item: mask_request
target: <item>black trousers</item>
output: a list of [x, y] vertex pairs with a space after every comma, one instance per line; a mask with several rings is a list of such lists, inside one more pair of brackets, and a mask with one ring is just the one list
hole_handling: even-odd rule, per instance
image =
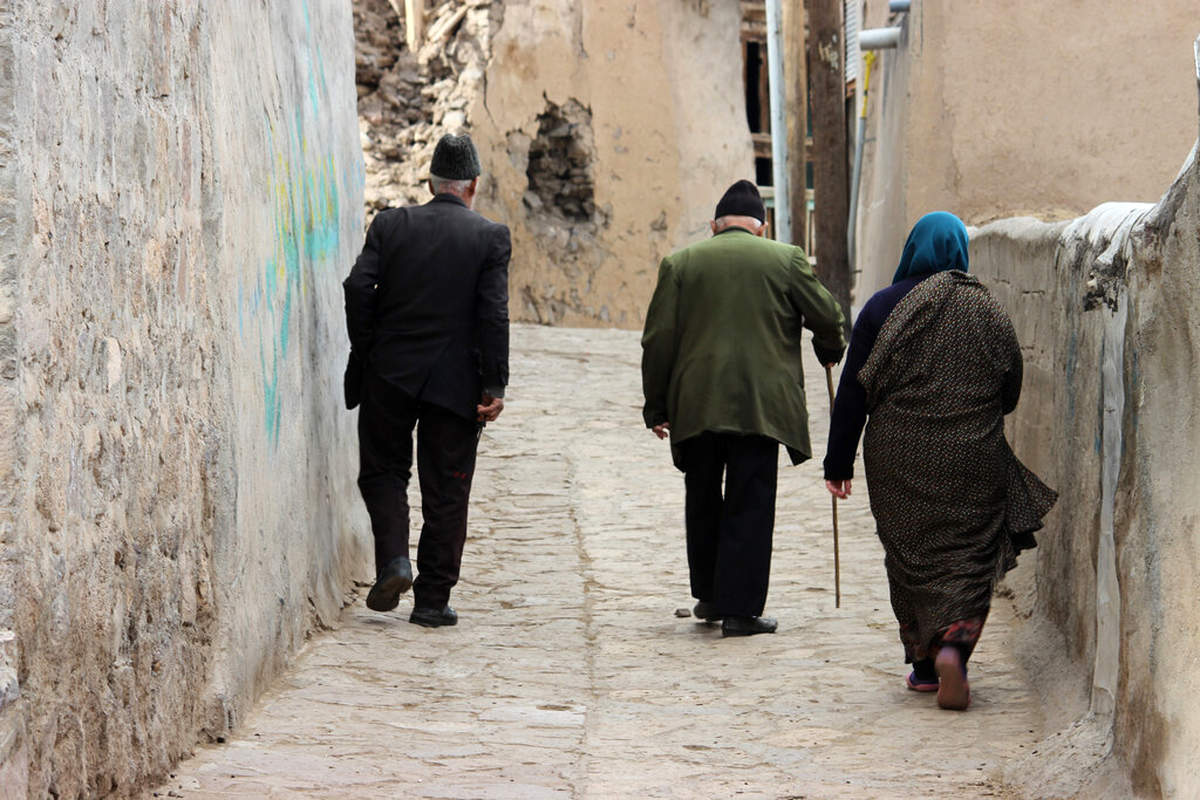
[[697, 599], [715, 603], [717, 610], [725, 616], [760, 616], [765, 606], [768, 588], [773, 535], [778, 468], [778, 441], [764, 436], [706, 432], [681, 443], [686, 489], [685, 515], [688, 557], [692, 594]]
[[397, 557], [409, 555], [410, 513], [407, 494], [413, 460], [413, 432], [416, 428], [418, 472], [424, 521], [418, 545], [417, 576], [413, 588], [415, 606], [443, 608], [458, 580], [466, 536], [469, 498], [481, 426], [440, 407], [417, 401], [369, 370], [358, 420], [360, 463], [358, 484], [371, 520], [377, 571]]

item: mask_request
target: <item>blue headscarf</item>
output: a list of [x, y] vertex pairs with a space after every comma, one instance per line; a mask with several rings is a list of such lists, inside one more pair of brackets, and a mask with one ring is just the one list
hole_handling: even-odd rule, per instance
[[917, 221], [907, 238], [898, 267], [893, 278], [893, 284], [912, 277], [927, 276], [942, 271], [953, 270], [968, 271], [968, 236], [965, 226], [961, 220], [949, 212], [938, 211], [926, 214]]

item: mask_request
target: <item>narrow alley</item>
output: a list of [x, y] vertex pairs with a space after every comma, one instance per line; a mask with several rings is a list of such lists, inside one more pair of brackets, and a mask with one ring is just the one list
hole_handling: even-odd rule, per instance
[[[932, 696], [905, 691], [905, 671], [864, 485], [840, 509], [843, 607], [835, 610], [830, 501], [820, 479], [819, 459], [781, 471], [771, 592], [766, 613], [780, 619], [777, 635], [723, 640], [718, 627], [675, 615], [690, 607], [682, 528], [682, 479], [671, 465], [667, 446], [641, 427], [637, 333], [520, 326], [513, 329], [513, 379], [507, 411], [483, 436], [462, 580], [452, 600], [461, 617], [457, 628], [427, 629], [407, 623], [409, 595], [394, 614], [366, 611], [361, 587], [334, 630], [317, 634], [229, 742], [202, 747], [145, 797], [222, 798], [808, 798], [1007, 797], [1000, 778], [1003, 769], [1036, 746], [1041, 734], [1038, 702], [1011, 656], [1012, 614], [1007, 601], [998, 597], [972, 667], [973, 706], [967, 713], [939, 712]], [[823, 373], [809, 351], [806, 369], [814, 445], [823, 450], [829, 413]]]

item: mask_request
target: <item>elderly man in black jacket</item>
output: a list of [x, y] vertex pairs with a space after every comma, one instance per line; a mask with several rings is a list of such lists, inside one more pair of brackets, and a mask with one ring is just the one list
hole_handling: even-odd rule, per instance
[[[424, 205], [382, 210], [371, 223], [362, 252], [344, 283], [351, 358], [346, 381], [347, 407], [362, 401], [359, 415], [360, 467], [358, 483], [370, 516], [375, 545], [376, 581], [368, 594], [367, 607], [388, 612], [398, 605], [400, 594], [412, 587], [415, 601], [409, 622], [431, 627], [457, 624], [457, 615], [448, 603], [451, 589], [457, 583], [466, 535], [468, 502], [480, 430], [501, 413], [508, 372], [507, 268], [511, 250], [509, 229], [472, 211], [480, 170], [478, 155], [468, 136], [443, 136], [433, 155], [429, 185], [434, 198]], [[411, 472], [414, 428], [424, 521], [418, 547], [416, 581], [409, 558], [409, 512], [407, 488]]]

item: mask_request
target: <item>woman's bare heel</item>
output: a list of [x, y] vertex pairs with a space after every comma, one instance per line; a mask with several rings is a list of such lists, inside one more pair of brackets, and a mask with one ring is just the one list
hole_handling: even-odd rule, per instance
[[937, 699], [939, 707], [950, 710], [966, 710], [970, 702], [970, 692], [959, 650], [951, 645], [944, 645], [939, 651], [934, 664], [939, 680]]

